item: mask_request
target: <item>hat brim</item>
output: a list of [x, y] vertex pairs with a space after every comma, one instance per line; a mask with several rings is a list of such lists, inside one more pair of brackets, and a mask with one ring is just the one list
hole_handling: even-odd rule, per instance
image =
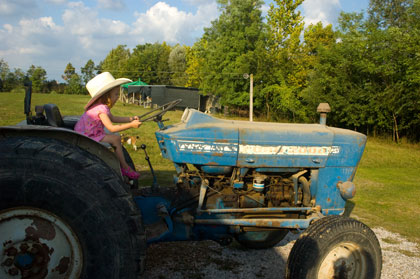
[[91, 99], [87, 104], [85, 107], [85, 111], [86, 110], [99, 98], [110, 90], [117, 86], [127, 83], [132, 82], [132, 80], [125, 78], [119, 78], [107, 84], [97, 92], [95, 96], [91, 98]]

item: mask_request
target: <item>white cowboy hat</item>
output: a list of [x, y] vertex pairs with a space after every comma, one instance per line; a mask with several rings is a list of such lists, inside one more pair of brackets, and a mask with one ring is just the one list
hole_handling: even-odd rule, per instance
[[85, 107], [85, 110], [90, 106], [100, 97], [113, 88], [122, 84], [129, 83], [127, 82], [132, 82], [132, 80], [125, 78], [120, 78], [116, 79], [108, 72], [104, 72], [91, 79], [86, 85], [86, 87], [88, 91], [91, 96], [91, 100], [89, 101]]

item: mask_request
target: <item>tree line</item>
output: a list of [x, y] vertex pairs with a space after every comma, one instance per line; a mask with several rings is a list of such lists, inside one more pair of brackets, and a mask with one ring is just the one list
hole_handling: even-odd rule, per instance
[[268, 121], [315, 122], [318, 117], [316, 107], [321, 102], [328, 102], [332, 108], [328, 121], [329, 125], [357, 130], [369, 135], [388, 135], [398, 142], [403, 137], [416, 141], [420, 139], [420, 0], [370, 0], [367, 13], [341, 13], [336, 27], [319, 23], [305, 26], [302, 15], [298, 9], [304, 0], [276, 0], [271, 4], [266, 17], [262, 16], [261, 6], [265, 3], [260, 0], [218, 0], [220, 15], [192, 46], [177, 45], [173, 46], [163, 43], [137, 45], [132, 51], [124, 45], [118, 45], [97, 65], [90, 59], [78, 74], [70, 62], [62, 75], [66, 85], [45, 81], [46, 72], [40, 67], [31, 66], [26, 74], [20, 70], [8, 71], [6, 62], [0, 59], [0, 77], [7, 92], [17, 87], [21, 79], [28, 78], [33, 81], [35, 91], [80, 94], [86, 93], [83, 85], [96, 74], [107, 70], [117, 77], [127, 77], [135, 81], [139, 78], [149, 84], [161, 84], [199, 88], [203, 93], [219, 96], [221, 104], [233, 111], [247, 110], [249, 105], [249, 81], [244, 74], [254, 74], [254, 112]]

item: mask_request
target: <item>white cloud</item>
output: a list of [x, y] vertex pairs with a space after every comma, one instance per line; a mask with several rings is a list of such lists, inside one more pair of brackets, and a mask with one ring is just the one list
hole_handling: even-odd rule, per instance
[[68, 1], [66, 0], [44, 0], [48, 3], [52, 3], [50, 4], [59, 5], [64, 4]]
[[197, 6], [201, 6], [212, 5], [216, 3], [216, 1], [214, 0], [183, 0], [183, 2], [188, 3], [186, 4]]
[[[219, 12], [215, 0], [199, 0], [192, 12], [183, 11], [164, 2], [159, 2], [143, 13], [136, 13], [134, 21], [127, 23], [120, 20], [105, 18], [96, 7], [90, 7], [81, 2], [71, 2], [67, 1], [61, 13], [61, 20], [50, 16], [25, 15], [14, 21], [10, 21], [2, 19], [0, 27], [0, 57], [6, 60], [11, 68], [19, 68], [25, 71], [32, 65], [40, 66], [47, 70], [48, 78], [59, 80], [67, 64], [71, 62], [76, 69], [80, 69], [90, 58], [97, 63], [106, 57], [110, 50], [119, 44], [123, 44], [132, 49], [138, 44], [149, 42], [161, 42], [165, 41], [172, 44], [178, 43], [191, 45], [200, 37], [205, 26], [209, 26], [211, 21], [217, 17]], [[7, 8], [0, 7], [3, 11], [12, 13], [17, 6]], [[64, 3], [63, 0], [45, 0], [57, 4]], [[18, 0], [14, 3], [21, 3], [28, 0]], [[17, 7], [23, 8], [22, 4]]]
[[44, 34], [47, 32], [51, 32], [60, 31], [60, 27], [56, 26], [51, 17], [42, 17], [38, 19], [22, 19], [19, 23], [19, 24], [21, 28], [21, 34], [26, 37], [27, 36], [33, 34]]
[[5, 1], [1, 1], [3, 2], [0, 2], [0, 15], [8, 15], [14, 13], [16, 9], [16, 5], [13, 3], [9, 3]]
[[123, 0], [98, 0], [99, 7], [106, 9], [113, 10], [118, 10], [123, 9], [125, 5]]
[[94, 52], [88, 48], [97, 47], [100, 43], [108, 45], [110, 41], [118, 41], [117, 36], [123, 35], [129, 33], [129, 26], [121, 21], [99, 18], [97, 12], [88, 7], [85, 7], [83, 3], [80, 2], [76, 3], [70, 3], [69, 8], [65, 10], [62, 17], [65, 28], [76, 38], [87, 51]]
[[9, 18], [18, 15], [23, 16], [33, 14], [37, 9], [37, 5], [35, 1], [21, 0], [17, 0], [9, 1], [1, 0], [0, 3], [0, 16]]
[[158, 2], [145, 13], [137, 13], [136, 15], [137, 19], [133, 25], [132, 35], [139, 36], [141, 42], [149, 41], [153, 42], [158, 41], [165, 41], [169, 43], [180, 43], [191, 44], [196, 40], [197, 32], [202, 31], [204, 27], [208, 25], [211, 21], [217, 17], [218, 13], [217, 4], [213, 1], [201, 1], [206, 2], [198, 7], [195, 14], [178, 10], [178, 8], [171, 6], [164, 2]]
[[339, 0], [305, 0], [302, 5], [305, 24], [306, 26], [311, 24], [315, 24], [321, 21], [324, 25], [333, 23], [336, 19], [340, 11], [341, 6]]
[[12, 33], [13, 31], [13, 26], [9, 24], [4, 24], [3, 27], [5, 30], [6, 31], [9, 33]]

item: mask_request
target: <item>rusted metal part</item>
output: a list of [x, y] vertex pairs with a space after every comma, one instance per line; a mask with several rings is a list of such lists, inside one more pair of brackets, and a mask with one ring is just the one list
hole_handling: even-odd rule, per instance
[[251, 213], [268, 214], [272, 213], [293, 212], [298, 212], [315, 211], [319, 210], [317, 208], [307, 207], [274, 207], [264, 208], [260, 207], [258, 208], [242, 208], [220, 209], [212, 209], [200, 210], [201, 213], [216, 214], [240, 213], [244, 213], [248, 214]]
[[195, 219], [195, 224], [210, 225], [216, 225], [237, 226], [251, 227], [272, 228], [287, 228], [291, 229], [296, 228], [307, 228], [313, 220], [318, 217], [312, 217], [307, 219], [282, 219], [278, 218], [250, 219]]
[[307, 173], [307, 170], [303, 170], [293, 175], [292, 177], [294, 188], [294, 204], [297, 205], [298, 203], [298, 181], [300, 177], [306, 173]]
[[55, 272], [58, 272], [60, 274], [65, 274], [69, 268], [70, 264], [70, 258], [68, 257], [65, 257], [61, 258], [59, 263], [57, 267], [56, 267], [51, 271]]
[[199, 198], [198, 211], [202, 209], [204, 204], [204, 200], [206, 195], [209, 183], [210, 182], [206, 179], [205, 178], [202, 182], [200, 189], [200, 194]]
[[46, 221], [42, 219], [34, 218], [33, 221], [33, 226], [28, 227], [25, 231], [28, 239], [36, 241], [39, 241], [39, 239], [43, 239], [50, 240], [54, 239], [56, 234], [54, 227], [51, 223]]
[[345, 182], [339, 182], [337, 185], [337, 187], [340, 191], [340, 193], [343, 199], [347, 200], [352, 198], [354, 197], [356, 192], [356, 188], [353, 182], [347, 181]]
[[9, 275], [16, 276], [20, 274], [22, 278], [46, 278], [48, 271], [48, 264], [50, 260], [51, 249], [47, 245], [42, 243], [26, 240], [20, 244], [18, 243], [5, 249], [4, 253], [6, 260], [4, 260], [3, 265], [6, 267], [5, 270]]
[[303, 206], [310, 206], [311, 197], [310, 188], [310, 184], [308, 180], [303, 176], [300, 176], [298, 182], [299, 180], [299, 185], [303, 186], [302, 187], [303, 195], [303, 202], [302, 200]]
[[0, 211], [0, 243], [4, 243], [0, 248], [0, 279], [19, 278], [31, 279], [54, 278], [79, 278], [82, 268], [82, 252], [80, 244], [75, 234], [67, 224], [57, 216], [49, 212], [36, 208], [18, 207]]

